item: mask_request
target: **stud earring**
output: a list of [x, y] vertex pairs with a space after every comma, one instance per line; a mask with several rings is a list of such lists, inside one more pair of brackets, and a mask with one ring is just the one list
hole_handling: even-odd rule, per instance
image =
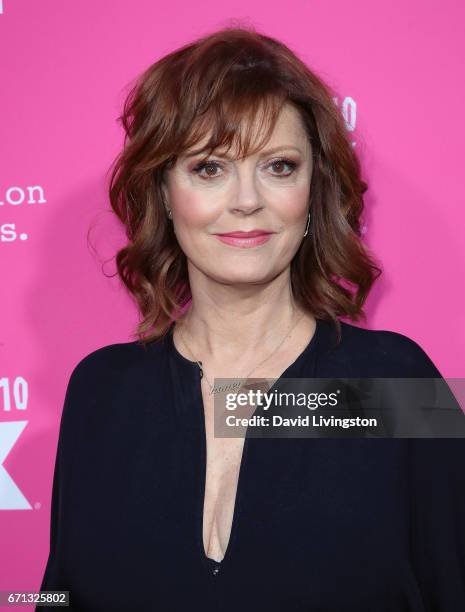
[[171, 219], [172, 219], [172, 213], [171, 209], [168, 209], [168, 218]]
[[310, 219], [310, 213], [309, 211], [307, 222], [305, 233], [303, 235], [304, 237], [307, 236], [309, 227]]

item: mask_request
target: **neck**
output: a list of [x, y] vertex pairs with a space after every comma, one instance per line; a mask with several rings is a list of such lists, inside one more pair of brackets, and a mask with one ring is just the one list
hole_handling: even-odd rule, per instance
[[181, 351], [187, 358], [221, 364], [235, 363], [239, 360], [243, 363], [256, 363], [258, 356], [274, 350], [280, 342], [298, 321], [306, 326], [315, 319], [296, 304], [291, 293], [290, 284], [286, 278], [279, 278], [267, 285], [253, 285], [249, 283], [242, 288], [236, 286], [216, 284], [210, 291], [191, 282], [192, 296], [191, 305], [176, 326], [193, 354], [189, 354], [181, 339]]

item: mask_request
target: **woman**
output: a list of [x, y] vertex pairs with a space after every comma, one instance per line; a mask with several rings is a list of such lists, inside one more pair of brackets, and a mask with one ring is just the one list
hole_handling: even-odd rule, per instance
[[213, 429], [214, 378], [442, 377], [418, 343], [392, 331], [366, 330], [338, 319], [343, 316], [358, 321], [367, 295], [380, 270], [361, 242], [360, 222], [366, 185], [329, 89], [282, 43], [247, 29], [226, 29], [205, 37], [162, 58], [143, 74], [129, 95], [122, 118], [127, 140], [113, 170], [110, 191], [111, 206], [126, 228], [128, 243], [117, 255], [118, 273], [138, 304], [142, 316], [136, 341], [102, 347], [84, 358], [71, 374], [63, 410], [53, 487], [50, 555], [40, 590], [69, 590], [72, 610], [218, 610], [362, 612], [465, 611], [464, 448], [463, 440], [242, 438], [215, 437]]

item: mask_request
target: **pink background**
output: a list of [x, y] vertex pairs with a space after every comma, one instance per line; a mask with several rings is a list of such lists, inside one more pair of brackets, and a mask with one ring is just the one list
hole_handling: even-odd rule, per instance
[[[348, 109], [347, 128], [361, 159], [370, 188], [366, 197], [365, 239], [382, 264], [385, 271], [367, 303], [368, 327], [402, 332], [421, 344], [445, 377], [464, 377], [465, 337], [463, 150], [465, 139], [463, 108], [465, 89], [463, 65], [465, 5], [458, 0], [396, 0], [388, 3], [298, 0], [283, 2], [240, 1], [220, 2], [85, 0], [79, 2], [3, 0], [0, 17], [1, 91], [0, 259], [2, 284], [0, 354], [0, 447], [5, 455], [9, 436], [18, 437], [2, 465], [19, 489], [13, 508], [5, 508], [11, 498], [0, 485], [0, 590], [38, 590], [48, 554], [51, 489], [59, 422], [66, 386], [72, 368], [87, 353], [106, 344], [129, 341], [138, 317], [135, 308], [120, 286], [109, 260], [124, 237], [107, 211], [106, 172], [122, 143], [122, 132], [116, 122], [130, 81], [164, 54], [190, 40], [239, 19], [288, 44], [338, 92], [338, 107]], [[92, 225], [91, 239], [97, 254], [86, 245], [86, 233]], [[9, 478], [0, 466], [0, 484]], [[39, 187], [29, 199], [28, 187]]]

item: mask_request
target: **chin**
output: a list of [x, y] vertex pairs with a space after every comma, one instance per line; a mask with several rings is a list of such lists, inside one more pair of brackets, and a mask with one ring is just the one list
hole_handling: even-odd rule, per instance
[[211, 276], [215, 277], [220, 282], [230, 285], [253, 284], [261, 284], [269, 281], [275, 275], [261, 271], [257, 271], [254, 273], [250, 268], [242, 274], [236, 269], [229, 274], [223, 268], [220, 274]]

